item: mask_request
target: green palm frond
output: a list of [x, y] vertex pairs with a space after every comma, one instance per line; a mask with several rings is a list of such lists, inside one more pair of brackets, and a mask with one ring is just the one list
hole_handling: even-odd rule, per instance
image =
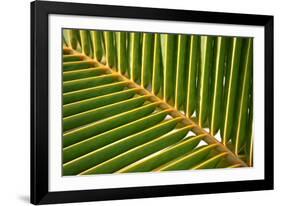
[[253, 148], [252, 120], [253, 114], [252, 72], [253, 62], [253, 38], [165, 34], [126, 32], [72, 30], [66, 29], [63, 34], [63, 175], [81, 175], [114, 173], [184, 170], [188, 169], [231, 168], [252, 166]]

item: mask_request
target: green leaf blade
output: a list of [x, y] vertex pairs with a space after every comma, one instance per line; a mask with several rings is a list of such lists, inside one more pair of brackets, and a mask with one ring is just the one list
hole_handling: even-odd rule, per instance
[[126, 86], [127, 88], [128, 82], [126, 81], [120, 81], [122, 82], [118, 82], [110, 84], [103, 85], [75, 91], [71, 92], [64, 93], [63, 96], [63, 103], [64, 105], [79, 101], [87, 99], [104, 95], [119, 91], [123, 90]]
[[137, 120], [105, 132], [92, 137], [83, 141], [77, 143], [68, 147], [64, 148], [63, 152], [64, 162], [64, 163], [95, 150], [113, 142], [121, 139], [128, 136], [146, 129], [155, 125], [162, 121], [165, 117], [167, 115], [168, 111], [162, 111], [157, 113], [148, 115]]
[[96, 109], [90, 110], [70, 116], [63, 118], [63, 131], [65, 131], [96, 121], [124, 112], [138, 107], [142, 105], [145, 101], [147, 98], [147, 96], [142, 96], [138, 97], [126, 100], [112, 104], [101, 107]]
[[179, 118], [170, 120], [151, 128], [130, 136], [106, 146], [100, 149], [79, 158], [63, 165], [65, 175], [71, 175], [75, 174], [80, 173], [80, 175], [91, 174], [91, 168], [98, 164], [115, 156], [129, 149], [144, 143], [148, 141], [156, 138], [164, 134], [174, 128], [179, 120]]
[[188, 70], [187, 79], [187, 91], [186, 110], [186, 115], [187, 117], [191, 117], [195, 110], [197, 102], [197, 87], [196, 82], [198, 70], [198, 65], [199, 51], [199, 45], [200, 39], [199, 37], [195, 35], [191, 35], [190, 40], [189, 58], [188, 67], [187, 72]]
[[126, 40], [126, 33], [124, 32], [116, 32], [117, 49], [118, 69], [120, 72], [121, 70], [121, 74], [125, 74], [127, 70], [127, 57]]
[[147, 88], [150, 84], [151, 86], [152, 78], [153, 56], [154, 42], [154, 38], [153, 34], [149, 33], [145, 33], [143, 34], [142, 59], [142, 66], [141, 70], [142, 72], [141, 85], [145, 88]]
[[234, 123], [234, 111], [236, 103], [236, 95], [238, 88], [238, 83], [239, 67], [241, 54], [242, 38], [237, 37], [233, 37], [235, 38], [232, 38], [232, 45], [230, 49], [230, 58], [228, 67], [228, 71], [226, 79], [227, 84], [226, 84], [224, 114], [224, 120], [222, 123], [222, 130], [223, 144], [226, 145], [229, 140], [232, 137], [230, 137]]
[[225, 37], [217, 37], [215, 43], [215, 52], [214, 67], [213, 65], [214, 71], [212, 84], [211, 99], [211, 105], [212, 105], [210, 121], [210, 131], [212, 135], [216, 135], [220, 127], [221, 122], [222, 120], [221, 116], [223, 112], [222, 109], [223, 103], [222, 105], [223, 97], [223, 87], [224, 81], [223, 83], [225, 64], [225, 60], [227, 56], [227, 38]]
[[90, 55], [91, 51], [91, 43], [89, 31], [85, 30], [80, 30], [81, 41], [81, 45], [83, 54], [84, 54], [88, 56]]
[[136, 93], [139, 90], [135, 88], [131, 89], [125, 90], [119, 92], [113, 93], [110, 94], [92, 98], [76, 102], [69, 104], [63, 106], [63, 116], [65, 117], [83, 112], [88, 110], [97, 108], [103, 106], [108, 105], [128, 99], [132, 98]]
[[152, 91], [155, 95], [160, 96], [161, 89], [163, 88], [163, 70], [162, 61], [161, 44], [161, 40], [160, 34], [155, 34], [154, 43], [155, 47], [154, 45], [153, 63], [153, 68], [152, 87]]
[[181, 109], [185, 110], [185, 106], [186, 94], [187, 93], [186, 88], [185, 81], [186, 83], [186, 73], [185, 68], [186, 70], [187, 54], [188, 45], [187, 44], [188, 40], [188, 36], [186, 35], [179, 35], [178, 38], [178, 44], [177, 59], [176, 76], [175, 101], [175, 105], [176, 109], [181, 110]]
[[131, 80], [136, 81], [134, 82], [140, 81], [141, 77], [141, 46], [140, 41], [141, 37], [140, 33], [135, 32], [131, 32], [133, 33], [130, 33], [130, 76]]
[[200, 42], [201, 44], [200, 51], [201, 55], [200, 64], [200, 74], [199, 93], [199, 97], [198, 104], [199, 102], [198, 117], [198, 123], [200, 127], [204, 128], [208, 120], [209, 107], [210, 103], [209, 98], [210, 100], [210, 90], [209, 92], [210, 84], [210, 80], [209, 82], [210, 76], [210, 72], [212, 68], [212, 57], [213, 59], [212, 47], [213, 37], [209, 36], [201, 36]]
[[245, 45], [242, 51], [243, 52], [242, 54], [244, 58], [241, 66], [241, 70], [242, 80], [240, 85], [240, 89], [238, 91], [238, 97], [240, 100], [238, 106], [238, 116], [237, 123], [236, 132], [234, 140], [235, 144], [235, 153], [237, 156], [239, 152], [244, 144], [246, 140], [248, 125], [247, 126], [248, 108], [250, 95], [252, 72], [253, 56], [252, 43], [252, 39], [248, 39], [244, 40], [246, 41]]
[[95, 87], [112, 83], [118, 81], [119, 76], [115, 74], [106, 74], [108, 75], [104, 75], [95, 77], [91, 77], [80, 79], [68, 81], [63, 83], [63, 93], [72, 92], [78, 90], [94, 87]]
[[103, 120], [85, 126], [65, 133], [63, 136], [63, 147], [66, 147], [76, 143], [84, 140], [98, 134], [111, 129], [135, 120], [139, 118], [143, 117], [153, 112], [155, 109], [157, 105], [156, 103], [152, 104], [149, 104], [129, 111], [124, 113], [119, 114]]
[[115, 66], [115, 55], [116, 51], [115, 53], [114, 41], [113, 32], [106, 31], [105, 33], [104, 31], [105, 46], [106, 60], [106, 64], [111, 68], [115, 68], [116, 64]]
[[94, 48], [93, 53], [94, 58], [98, 61], [101, 61], [103, 56], [105, 55], [103, 55], [104, 51], [103, 53], [102, 40], [101, 35], [102, 35], [100, 31], [91, 31], [90, 34], [91, 32], [92, 45], [93, 45], [92, 47]]
[[171, 147], [164, 150], [158, 154], [155, 155], [141, 161], [135, 163], [118, 171], [119, 173], [134, 172], [146, 172], [154, 170], [154, 171], [161, 166], [187, 153], [196, 147], [203, 137], [202, 134], [201, 136], [191, 137], [181, 142], [181, 141], [175, 144]]
[[163, 52], [164, 56], [163, 61], [164, 71], [163, 75], [164, 79], [163, 91], [164, 89], [164, 97], [163, 97], [166, 102], [173, 106], [175, 102], [174, 103], [175, 97], [175, 78], [174, 69], [176, 65], [175, 64], [176, 54], [177, 40], [177, 36], [173, 34], [163, 34], [164, 39], [164, 43]]

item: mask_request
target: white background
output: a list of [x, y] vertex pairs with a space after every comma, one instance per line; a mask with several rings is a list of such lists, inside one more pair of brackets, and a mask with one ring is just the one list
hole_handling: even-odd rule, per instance
[[[52, 191], [76, 190], [106, 188], [127, 187], [157, 185], [168, 185], [190, 183], [215, 182], [245, 180], [264, 179], [264, 85], [264, 28], [253, 26], [229, 25], [167, 21], [123, 19], [118, 18], [88, 17], [60, 15], [50, 15], [49, 20], [49, 101], [50, 106], [49, 112], [49, 190]], [[142, 173], [111, 175], [97, 175], [74, 177], [61, 177], [61, 164], [62, 166], [61, 153], [61, 112], [61, 84], [61, 28], [81, 28], [105, 30], [109, 29], [116, 30], [159, 32], [169, 32], [216, 35], [243, 36], [252, 36], [254, 39], [254, 60], [253, 64], [255, 69], [254, 82], [254, 112], [255, 116], [254, 121], [254, 168], [242, 168], [214, 170], [206, 170], [167, 172], [158, 174], [154, 173]]]
[[[0, 160], [1, 164], [0, 171], [0, 205], [25, 205], [29, 204], [29, 126], [29, 121], [30, 73], [29, 69], [30, 63], [30, 51], [29, 47], [30, 43], [30, 19], [29, 0], [6, 1], [1, 3], [1, 30], [0, 35], [1, 45], [0, 54], [1, 60], [0, 87], [1, 96], [0, 107]], [[207, 205], [250, 205], [264, 205], [281, 201], [281, 185], [280, 174], [281, 170], [280, 161], [281, 151], [276, 149], [281, 142], [280, 138], [281, 132], [277, 130], [281, 121], [281, 110], [275, 106], [275, 191], [270, 191], [250, 192], [191, 196], [177, 197], [155, 198], [132, 200], [124, 200], [93, 203], [68, 204], [72, 205], [142, 205], [146, 204], [151, 205]], [[234, 0], [230, 1], [220, 0], [205, 1], [201, 0], [192, 1], [176, 0], [137, 0], [133, 1], [125, 0], [87, 0], [82, 1], [87, 2], [103, 4], [112, 4], [136, 6], [155, 7], [182, 9], [204, 10], [243, 13], [247, 13], [270, 14], [275, 15], [275, 54], [281, 54], [280, 42], [281, 28], [280, 30], [281, 20], [280, 6], [277, 0], [256, 1]], [[281, 94], [278, 89], [281, 87], [280, 72], [281, 62], [277, 55], [275, 55], [275, 105], [281, 105]]]

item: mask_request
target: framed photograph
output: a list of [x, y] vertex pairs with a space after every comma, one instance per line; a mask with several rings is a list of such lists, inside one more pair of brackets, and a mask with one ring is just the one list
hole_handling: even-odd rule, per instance
[[185, 195], [232, 192], [273, 189], [273, 16], [146, 8], [55, 2], [36, 1], [31, 3], [31, 203], [42, 204]]

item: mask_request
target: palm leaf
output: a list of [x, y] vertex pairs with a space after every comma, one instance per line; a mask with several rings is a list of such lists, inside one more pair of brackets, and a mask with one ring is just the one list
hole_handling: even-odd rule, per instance
[[[199, 36], [195, 35], [157, 34], [150, 33], [73, 30], [64, 30], [63, 35], [64, 41], [63, 60], [63, 175], [81, 175], [113, 173], [183, 170], [190, 169], [225, 168], [231, 168], [251, 166], [253, 161], [253, 138], [252, 129], [252, 43], [252, 38]], [[221, 134], [221, 138], [216, 138], [217, 134]]]

